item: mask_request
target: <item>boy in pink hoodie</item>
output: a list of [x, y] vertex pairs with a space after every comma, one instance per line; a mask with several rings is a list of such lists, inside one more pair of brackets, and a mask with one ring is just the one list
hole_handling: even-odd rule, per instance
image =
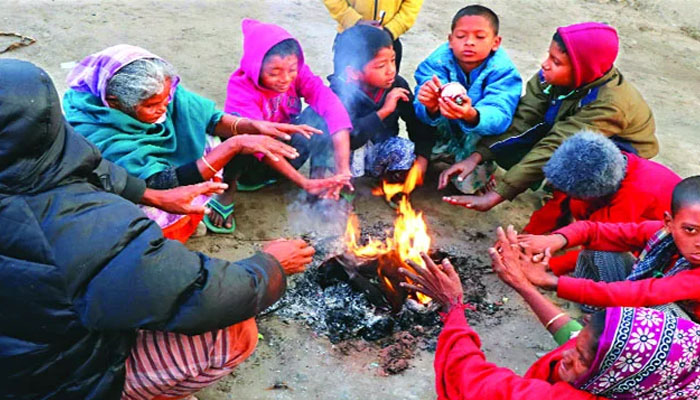
[[530, 187], [537, 188], [544, 177], [542, 168], [564, 140], [582, 130], [597, 132], [609, 137], [623, 150], [649, 159], [658, 153], [658, 141], [655, 135], [655, 124], [651, 110], [639, 92], [614, 65], [619, 50], [619, 41], [616, 30], [608, 25], [595, 22], [586, 22], [558, 28], [549, 46], [548, 55], [537, 74], [527, 83], [525, 95], [520, 99], [511, 125], [503, 135], [483, 137], [471, 155], [442, 173], [441, 182], [456, 174], [460, 180], [467, 176], [483, 161], [494, 160], [508, 172], [497, 182], [494, 188], [479, 196], [453, 196], [442, 199], [449, 203], [484, 212], [505, 200], [511, 200]]
[[[350, 187], [349, 152], [349, 135], [352, 125], [346, 110], [338, 98], [305, 63], [304, 55], [299, 42], [281, 27], [245, 18], [241, 25], [244, 39], [243, 52], [239, 67], [231, 76], [228, 83], [225, 111], [252, 119], [300, 124], [299, 116], [302, 108], [302, 98], [322, 117], [331, 135], [317, 134], [310, 137], [295, 133], [288, 138], [282, 138], [298, 150], [300, 157], [290, 162], [285, 161], [272, 164], [278, 173], [285, 176], [310, 193], [336, 198], [344, 186]], [[273, 181], [274, 172], [253, 159], [242, 173], [239, 182], [239, 190], [253, 190]], [[319, 152], [330, 152], [331, 141], [335, 158], [335, 179], [308, 179], [297, 171], [311, 154], [313, 175], [323, 167], [331, 169], [332, 165], [318, 166], [314, 161]]]

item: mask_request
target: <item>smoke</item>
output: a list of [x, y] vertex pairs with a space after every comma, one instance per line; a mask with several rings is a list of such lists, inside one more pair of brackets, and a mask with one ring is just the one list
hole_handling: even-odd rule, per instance
[[300, 192], [287, 206], [288, 226], [295, 234], [303, 236], [312, 236], [317, 239], [338, 238], [340, 243], [345, 230], [348, 218], [352, 210], [352, 205], [348, 202], [342, 199], [338, 201], [330, 199], [318, 199], [304, 192]]

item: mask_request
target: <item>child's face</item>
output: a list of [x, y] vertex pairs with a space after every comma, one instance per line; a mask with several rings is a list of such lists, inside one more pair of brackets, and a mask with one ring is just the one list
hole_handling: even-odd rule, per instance
[[298, 59], [296, 55], [291, 55], [283, 57], [276, 55], [267, 60], [263, 66], [260, 80], [262, 86], [278, 93], [284, 93], [288, 91], [292, 83], [296, 79], [298, 72]]
[[464, 16], [458, 20], [453, 31], [448, 36], [449, 45], [455, 57], [463, 69], [468, 72], [479, 66], [492, 52], [497, 50], [500, 45], [501, 37], [496, 35], [489, 21], [485, 18], [481, 16]]
[[700, 203], [683, 206], [673, 217], [667, 212], [664, 218], [666, 228], [672, 235], [675, 243], [681, 255], [693, 266], [700, 266]]
[[168, 105], [170, 101], [171, 83], [171, 79], [166, 79], [164, 83], [164, 87], [162, 91], [141, 102], [140, 104], [134, 107], [134, 115], [136, 119], [144, 123], [155, 123], [166, 113]]
[[363, 69], [359, 79], [366, 85], [376, 88], [389, 89], [393, 84], [396, 76], [395, 53], [392, 47], [388, 47], [386, 48], [382, 48], [371, 61], [367, 63]]
[[542, 64], [541, 67], [545, 81], [552, 85], [567, 88], [573, 88], [574, 82], [573, 69], [570, 58], [567, 53], [563, 52], [562, 50], [556, 42], [552, 41], [550, 45], [548, 55], [546, 59]]

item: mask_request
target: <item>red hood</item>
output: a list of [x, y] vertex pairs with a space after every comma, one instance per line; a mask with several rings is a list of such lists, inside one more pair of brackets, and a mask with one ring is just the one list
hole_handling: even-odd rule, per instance
[[562, 38], [573, 67], [575, 87], [580, 87], [592, 82], [601, 77], [611, 69], [618, 54], [619, 42], [616, 29], [608, 25], [595, 22], [586, 22], [558, 28], [557, 31]]

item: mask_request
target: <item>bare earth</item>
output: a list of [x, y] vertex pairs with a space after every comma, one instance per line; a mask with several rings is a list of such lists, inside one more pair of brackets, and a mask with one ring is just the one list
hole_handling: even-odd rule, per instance
[[[283, 25], [303, 43], [308, 64], [322, 77], [331, 72], [331, 46], [336, 27], [320, 0], [142, 1], [92, 1], [0, 0], [0, 31], [16, 32], [37, 38], [37, 44], [1, 55], [30, 60], [51, 72], [61, 95], [65, 89], [64, 79], [73, 61], [120, 42], [142, 46], [172, 62], [178, 69], [186, 86], [224, 105], [226, 81], [241, 57], [240, 19], [250, 17]], [[608, 22], [619, 29], [622, 45], [618, 66], [639, 88], [654, 110], [662, 149], [656, 160], [668, 165], [684, 177], [700, 173], [697, 157], [700, 146], [700, 57], [700, 0], [667, 0], [663, 2], [648, 0], [547, 0], [510, 2], [505, 0], [482, 2], [500, 14], [503, 43], [525, 79], [536, 71], [556, 26], [588, 20]], [[323, 337], [316, 337], [306, 328], [294, 322], [285, 322], [272, 315], [259, 322], [262, 339], [255, 354], [230, 377], [197, 395], [202, 399], [434, 399], [433, 353], [420, 351], [407, 372], [386, 378], [377, 374], [377, 349], [371, 348], [345, 357]], [[188, 247], [219, 257], [234, 260], [251, 254], [265, 240], [316, 231], [325, 225], [332, 231], [344, 222], [304, 216], [287, 206], [298, 200], [299, 190], [286, 183], [256, 193], [240, 195], [237, 200], [237, 232], [232, 236], [208, 236], [191, 240]], [[521, 228], [538, 203], [540, 195], [531, 192], [488, 213], [477, 213], [441, 204], [433, 178], [413, 196], [414, 207], [423, 210], [436, 247], [455, 245], [484, 256], [496, 226], [511, 223]], [[500, 324], [476, 324], [488, 359], [522, 374], [539, 354], [555, 347], [552, 340], [513, 291], [489, 274], [484, 278], [492, 301], [508, 298]], [[404, 45], [403, 75], [411, 82], [416, 65], [446, 38], [453, 13], [466, 2], [453, 0], [426, 0], [415, 27], [402, 38]], [[378, 198], [371, 198], [367, 181], [359, 184], [355, 210], [364, 222], [392, 221], [395, 213]], [[0, 36], [0, 49], [10, 44], [10, 40]], [[486, 233], [486, 238], [467, 240], [478, 232]]]

